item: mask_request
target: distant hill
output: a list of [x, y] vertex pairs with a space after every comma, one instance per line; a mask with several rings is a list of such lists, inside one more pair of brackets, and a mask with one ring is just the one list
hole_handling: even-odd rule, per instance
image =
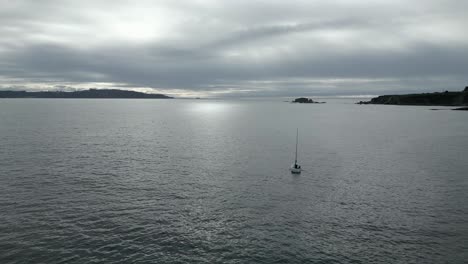
[[111, 89], [89, 89], [91, 90], [86, 90], [70, 92], [58, 91], [40, 91], [36, 92], [18, 91], [0, 91], [0, 98], [101, 98], [105, 99], [109, 98], [134, 99], [169, 99], [173, 98], [162, 94], [150, 94], [132, 91], [125, 90]]
[[416, 94], [394, 95], [384, 95], [373, 98], [369, 101], [366, 102], [362, 101], [357, 104], [376, 104], [399, 105], [415, 105], [438, 106], [468, 106], [468, 86], [463, 91], [457, 92], [451, 92], [447, 91], [443, 92], [428, 93]]

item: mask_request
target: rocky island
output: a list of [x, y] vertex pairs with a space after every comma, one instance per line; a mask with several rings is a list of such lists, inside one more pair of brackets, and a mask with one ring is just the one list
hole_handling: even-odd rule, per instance
[[0, 91], [0, 98], [67, 98], [65, 99], [74, 98], [94, 98], [109, 99], [113, 98], [126, 99], [169, 99], [173, 98], [162, 94], [151, 94], [132, 91], [127, 90], [109, 89], [88, 89], [90, 90], [75, 91], [71, 92], [59, 91], [40, 91], [36, 92], [20, 91]]
[[414, 105], [437, 106], [468, 106], [468, 86], [463, 91], [457, 92], [450, 91], [430, 93], [415, 94], [393, 95], [384, 95], [373, 98], [369, 101], [361, 101], [356, 104], [375, 104], [398, 105]]
[[324, 103], [326, 102], [321, 102], [313, 101], [313, 100], [309, 98], [301, 97], [302, 98], [297, 98], [291, 102], [294, 103], [310, 103], [308, 104], [313, 103]]

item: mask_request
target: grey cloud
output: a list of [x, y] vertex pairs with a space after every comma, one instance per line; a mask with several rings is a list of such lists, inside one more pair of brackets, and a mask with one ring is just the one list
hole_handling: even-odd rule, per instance
[[316, 30], [321, 30], [341, 28], [348, 28], [360, 25], [366, 23], [357, 19], [344, 19], [342, 20], [313, 22], [297, 24], [284, 24], [256, 27], [240, 30], [223, 39], [211, 44], [210, 47], [217, 47], [234, 46], [239, 44], [257, 40], [267, 38], [295, 33], [306, 32]]
[[[95, 39], [61, 39], [60, 35], [48, 35], [54, 26], [63, 24], [59, 31], [74, 36], [67, 31], [67, 26], [85, 31], [84, 36], [107, 33], [92, 31], [93, 20], [87, 13], [93, 4], [87, 1], [84, 8], [75, 2], [64, 2], [63, 6], [57, 6], [57, 1], [20, 1], [17, 8], [8, 9], [8, 16], [0, 10], [0, 32], [5, 37], [0, 42], [0, 76], [5, 80], [13, 78], [29, 82], [55, 82], [56, 87], [70, 89], [72, 85], [62, 83], [114, 83], [119, 87], [151, 87], [157, 89], [176, 89], [198, 92], [226, 91], [233, 96], [283, 96], [299, 94], [372, 94], [376, 91], [381, 92], [448, 89], [461, 89], [465, 84], [468, 73], [468, 37], [455, 34], [445, 35], [453, 28], [447, 27], [445, 32], [413, 34], [414, 25], [429, 26], [428, 14], [419, 11], [434, 12], [434, 18], [450, 21], [449, 25], [468, 26], [467, 22], [453, 1], [428, 1], [418, 10], [414, 9], [419, 1], [388, 5], [389, 10], [374, 9], [379, 5], [369, 4], [370, 11], [362, 9], [362, 4], [356, 1], [349, 15], [338, 1], [320, 5], [306, 1], [294, 1], [291, 5], [284, 2], [219, 2], [212, 5], [197, 5], [190, 2], [184, 4], [165, 2], [163, 7], [174, 8], [182, 13], [181, 20], [165, 38], [138, 42], [110, 38], [89, 46], [82, 45]], [[47, 9], [54, 10], [56, 17], [46, 15]], [[390, 43], [388, 47], [378, 44], [383, 39]], [[316, 81], [342, 79], [340, 83]], [[106, 13], [101, 2], [98, 12]], [[130, 3], [125, 1], [117, 1], [115, 5]], [[356, 83], [351, 80], [369, 80]], [[204, 28], [203, 21], [210, 21]], [[3, 81], [2, 88], [9, 84]]]
[[[265, 80], [279, 78], [357, 78], [400, 78], [442, 76], [453, 75], [466, 76], [468, 72], [468, 52], [463, 50], [449, 49], [420, 45], [418, 50], [410, 53], [355, 53], [344, 56], [325, 52], [321, 57], [311, 56], [305, 53], [293, 58], [283, 58], [275, 63], [267, 65], [244, 63], [238, 63], [221, 58], [213, 57], [200, 58], [196, 56], [189, 56], [183, 59], [178, 55], [171, 57], [172, 52], [161, 57], [155, 56], [138, 56], [139, 60], [135, 60], [133, 55], [142, 51], [126, 49], [127, 53], [116, 53], [111, 48], [109, 54], [101, 50], [87, 53], [56, 46], [33, 46], [23, 50], [19, 50], [10, 60], [22, 65], [21, 70], [16, 73], [18, 77], [50, 77], [54, 79], [63, 78], [70, 81], [81, 82], [100, 81], [129, 83], [138, 86], [161, 87], [170, 87], [182, 89], [208, 89], [210, 83], [216, 83], [220, 80], [234, 84], [238, 81], [249, 80]], [[98, 78], [88, 73], [97, 73], [103, 76]], [[1, 72], [8, 71], [2, 67]]]

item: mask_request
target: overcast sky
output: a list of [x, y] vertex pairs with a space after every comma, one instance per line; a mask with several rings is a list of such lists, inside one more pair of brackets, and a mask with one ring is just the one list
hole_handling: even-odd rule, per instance
[[444, 0], [336, 0], [318, 1], [190, 0], [147, 1], [97, 0], [0, 0], [0, 89], [65, 89], [102, 88], [138, 89], [180, 96], [241, 96], [354, 95], [446, 90], [460, 90], [468, 84], [468, 1]]

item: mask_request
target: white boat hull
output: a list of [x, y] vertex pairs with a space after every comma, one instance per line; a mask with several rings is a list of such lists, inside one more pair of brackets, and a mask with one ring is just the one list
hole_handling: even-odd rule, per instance
[[291, 173], [296, 174], [300, 174], [302, 170], [301, 168], [295, 168], [293, 164], [290, 168]]

